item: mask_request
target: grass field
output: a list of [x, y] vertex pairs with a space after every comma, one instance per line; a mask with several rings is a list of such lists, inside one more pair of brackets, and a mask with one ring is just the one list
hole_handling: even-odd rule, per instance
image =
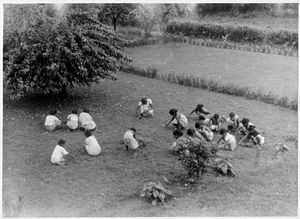
[[201, 77], [209, 78], [227, 83], [232, 83], [237, 84], [255, 89], [261, 89], [267, 93], [271, 91], [275, 94], [281, 96], [287, 96], [292, 99], [297, 98], [298, 64], [298, 58], [241, 51], [203, 47], [180, 43], [170, 43], [166, 44], [152, 45], [142, 47], [128, 48], [125, 50], [128, 55], [133, 58], [133, 64], [140, 67], [155, 66], [161, 72], [166, 73], [175, 72], [173, 73], [192, 74]]
[[[78, 89], [74, 96], [61, 104], [58, 116], [64, 120], [75, 106], [81, 109], [85, 106], [92, 108], [91, 113], [99, 129], [94, 133], [103, 150], [101, 156], [93, 158], [76, 154], [79, 164], [70, 163], [65, 169], [50, 165], [50, 156], [59, 138], [67, 140], [66, 149], [72, 153], [83, 145], [84, 137], [82, 132], [70, 132], [66, 130], [59, 130], [49, 134], [43, 130], [43, 124], [46, 113], [52, 107], [44, 101], [25, 101], [18, 103], [10, 103], [4, 95], [3, 116], [3, 201], [16, 202], [18, 193], [24, 194], [23, 209], [20, 213], [21, 216], [285, 216], [297, 216], [297, 184], [297, 113], [283, 108], [241, 98], [208, 92], [200, 89], [186, 87], [124, 73], [117, 73], [118, 81], [105, 81], [90, 88]], [[223, 152], [223, 156], [229, 157], [235, 168], [237, 177], [233, 178], [221, 177], [209, 171], [198, 186], [185, 185], [181, 178], [185, 172], [176, 163], [176, 159], [166, 151], [168, 147], [173, 141], [171, 130], [160, 126], [169, 120], [168, 111], [173, 106], [187, 115], [197, 103], [202, 103], [211, 111], [226, 116], [232, 110], [241, 117], [248, 117], [256, 123], [258, 129], [265, 132], [266, 142], [262, 150], [259, 160], [255, 159], [255, 149], [240, 147], [234, 152]], [[172, 190], [174, 198], [165, 204], [155, 207], [137, 197], [145, 181], [152, 180], [163, 181], [164, 176], [172, 183], [166, 185]], [[139, 149], [136, 157], [126, 152], [120, 143], [126, 129], [133, 126], [137, 128], [137, 137], [141, 137], [149, 142], [146, 147]], [[154, 100], [155, 116], [149, 119], [137, 120], [134, 114], [135, 106], [143, 94]], [[274, 146], [278, 141], [290, 145], [291, 149], [284, 160], [273, 160]], [[189, 118], [190, 127], [194, 127], [195, 117]], [[172, 53], [175, 57], [180, 54]]]

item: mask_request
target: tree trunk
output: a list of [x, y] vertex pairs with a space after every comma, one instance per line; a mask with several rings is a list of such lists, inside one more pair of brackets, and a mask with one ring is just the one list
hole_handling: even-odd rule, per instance
[[116, 33], [117, 20], [117, 18], [113, 17], [112, 21], [114, 30]]
[[63, 87], [59, 94], [59, 98], [62, 99], [66, 98], [67, 96], [67, 87]]

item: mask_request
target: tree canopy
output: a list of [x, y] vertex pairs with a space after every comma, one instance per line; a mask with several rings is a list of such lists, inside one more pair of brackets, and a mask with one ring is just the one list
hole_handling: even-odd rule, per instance
[[119, 40], [116, 36], [109, 28], [98, 21], [86, 12], [77, 12], [73, 11], [67, 13], [64, 17], [54, 21], [50, 21], [41, 19], [33, 24], [24, 29], [12, 31], [9, 36], [15, 40], [15, 45], [6, 52], [5, 67], [5, 78], [7, 81], [7, 88], [13, 91], [12, 97], [18, 98], [28, 93], [36, 92], [45, 94], [54, 93], [66, 93], [67, 87], [73, 87], [77, 84], [82, 85], [89, 85], [93, 82], [98, 83], [100, 78], [114, 78], [111, 73], [119, 69], [123, 64], [129, 60], [118, 45]]
[[134, 4], [119, 4], [113, 3], [115, 4], [104, 4], [101, 11], [102, 11], [103, 15], [110, 18], [111, 21], [114, 29], [116, 32], [117, 24], [120, 20], [128, 19], [132, 14], [131, 13], [136, 7], [136, 5]]

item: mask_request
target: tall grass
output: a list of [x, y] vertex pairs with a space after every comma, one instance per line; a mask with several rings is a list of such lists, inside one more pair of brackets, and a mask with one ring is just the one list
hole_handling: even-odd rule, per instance
[[145, 77], [152, 78], [157, 78], [157, 74], [158, 70], [154, 67], [148, 67], [147, 69], [143, 69], [132, 65], [126, 65], [128, 66], [124, 66], [120, 69], [121, 71], [133, 74], [138, 75]]
[[189, 86], [203, 89], [219, 93], [242, 97], [253, 100], [257, 100], [263, 102], [276, 105], [298, 111], [298, 104], [297, 99], [291, 100], [287, 96], [281, 97], [271, 92], [266, 93], [260, 89], [256, 90], [256, 91], [248, 87], [242, 87], [234, 84], [228, 83], [224, 83], [210, 79], [198, 77], [193, 75], [189, 75], [173, 73], [159, 73], [158, 75], [158, 70], [154, 67], [148, 67], [147, 69], [143, 69], [132, 65], [130, 65], [122, 69], [124, 72], [138, 75], [146, 77], [153, 78], [169, 82], [185, 86]]

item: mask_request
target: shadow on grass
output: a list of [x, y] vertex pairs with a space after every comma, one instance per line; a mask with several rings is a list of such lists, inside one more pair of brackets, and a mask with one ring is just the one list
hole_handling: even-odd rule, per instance
[[90, 96], [92, 90], [88, 87], [77, 87], [68, 91], [67, 95], [49, 94], [44, 94], [38, 93], [28, 94], [20, 99], [10, 99], [10, 92], [6, 90], [3, 90], [3, 100], [4, 108], [9, 107], [26, 109], [34, 111], [43, 109], [48, 111], [54, 108], [58, 110], [62, 110], [66, 106], [71, 106], [77, 108], [80, 104], [85, 102], [86, 98], [84, 97]]

